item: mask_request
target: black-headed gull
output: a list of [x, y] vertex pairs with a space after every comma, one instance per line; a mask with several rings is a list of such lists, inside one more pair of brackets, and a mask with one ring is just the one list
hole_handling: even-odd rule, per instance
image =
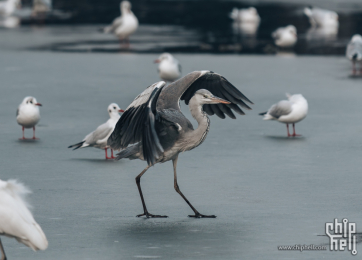
[[112, 24], [104, 28], [103, 31], [106, 33], [113, 33], [119, 38], [121, 42], [125, 41], [128, 47], [129, 43], [129, 36], [135, 32], [137, 30], [138, 26], [138, 20], [131, 10], [131, 3], [128, 1], [123, 1], [120, 3], [121, 15], [121, 16], [116, 18], [112, 23]]
[[347, 46], [346, 51], [346, 57], [350, 60], [351, 60], [353, 65], [353, 69], [352, 74], [355, 75], [357, 71], [356, 69], [356, 65], [355, 65], [358, 61], [359, 65], [359, 70], [361, 75], [362, 73], [362, 36], [358, 34], [355, 34], [351, 39]]
[[276, 45], [279, 47], [283, 47], [287, 48], [288, 47], [292, 47], [296, 44], [297, 40], [297, 32], [296, 27], [292, 25], [288, 25], [288, 26], [279, 28], [275, 31], [272, 34], [272, 36]]
[[172, 82], [180, 78], [181, 74], [181, 66], [178, 60], [173, 57], [170, 53], [164, 53], [159, 56], [160, 57], [153, 62], [158, 63], [159, 63], [158, 70], [160, 78], [165, 81]]
[[[33, 216], [29, 209], [29, 205], [25, 199], [25, 198], [30, 192], [24, 185], [14, 180], [4, 181], [0, 180], [0, 235], [3, 235], [14, 238], [19, 242], [29, 247], [35, 251], [40, 250], [45, 250], [48, 246], [48, 241], [43, 231], [36, 221], [35, 221]], [[0, 239], [0, 250], [2, 254], [1, 259], [7, 259], [5, 253], [3, 246]]]
[[[280, 101], [276, 104], [272, 105], [270, 109], [266, 112], [258, 114], [264, 116], [263, 120], [276, 120], [282, 123], [285, 123], [287, 127], [288, 136], [299, 136], [295, 132], [295, 123], [299, 122], [305, 118], [308, 112], [308, 103], [306, 99], [300, 94], [296, 94], [292, 95], [287, 94], [288, 100], [284, 100]], [[291, 135], [289, 133], [289, 124], [293, 124], [293, 134]]]
[[304, 14], [308, 17], [312, 27], [339, 27], [339, 18], [337, 13], [333, 11], [323, 9], [314, 7], [306, 7], [304, 10]]
[[97, 129], [86, 136], [85, 137], [82, 142], [70, 146], [67, 148], [74, 148], [73, 150], [80, 148], [93, 147], [105, 150], [105, 155], [106, 159], [114, 159], [112, 148], [111, 151], [111, 157], [108, 157], [107, 152], [108, 147], [107, 142], [109, 137], [113, 131], [120, 117], [119, 112], [124, 112], [116, 103], [112, 103], [107, 108], [110, 118], [107, 122], [97, 127]]
[[40, 115], [39, 106], [42, 106], [35, 98], [31, 96], [28, 96], [24, 98], [22, 102], [19, 106], [17, 110], [16, 115], [17, 123], [22, 126], [22, 131], [23, 133], [22, 140], [26, 139], [24, 135], [24, 129], [27, 128], [33, 128], [33, 138], [31, 139], [37, 139], [35, 136], [35, 125], [39, 122], [40, 118]]

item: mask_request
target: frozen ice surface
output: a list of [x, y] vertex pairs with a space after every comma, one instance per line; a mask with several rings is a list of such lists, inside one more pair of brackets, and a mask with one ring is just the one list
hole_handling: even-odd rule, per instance
[[[154, 166], [140, 179], [148, 208], [151, 213], [168, 215], [169, 219], [146, 219], [134, 217], [143, 211], [134, 178], [145, 166], [145, 162], [124, 160], [118, 162], [104, 161], [104, 151], [91, 148], [72, 151], [66, 147], [79, 141], [97, 126], [108, 119], [106, 108], [112, 101], [124, 108], [145, 88], [158, 80], [157, 68], [151, 63], [158, 55], [146, 54], [70, 53], [31, 51], [17, 46], [42, 43], [40, 38], [36, 43], [27, 41], [31, 36], [10, 31], [2, 31], [0, 39], [0, 125], [1, 129], [0, 150], [1, 179], [17, 178], [34, 190], [31, 197], [35, 218], [42, 227], [50, 243], [47, 251], [35, 253], [13, 239], [2, 238], [9, 259], [106, 259], [351, 259], [351, 252], [309, 251], [278, 251], [276, 246], [302, 244], [328, 245], [328, 239], [325, 235], [325, 223], [344, 218], [356, 223], [359, 233], [362, 225], [361, 204], [361, 147], [362, 119], [361, 109], [362, 83], [360, 78], [349, 78], [351, 64], [343, 57], [210, 55], [176, 54], [182, 65], [184, 74], [192, 71], [209, 69], [223, 75], [255, 103], [252, 110], [234, 120], [211, 117], [211, 130], [205, 142], [198, 148], [180, 155], [178, 167], [179, 188], [201, 213], [218, 215], [216, 219], [191, 219], [186, 216], [193, 213], [173, 188], [173, 172], [171, 162]], [[306, 119], [296, 125], [297, 133], [304, 135], [299, 138], [286, 138], [285, 126], [277, 122], [265, 122], [258, 114], [283, 98], [285, 93], [303, 93], [309, 103], [309, 113]], [[26, 95], [34, 95], [43, 105], [37, 133], [39, 141], [20, 142], [21, 128], [15, 121], [16, 107]], [[182, 103], [183, 110], [189, 115], [187, 107]], [[31, 129], [25, 134], [31, 137]]]

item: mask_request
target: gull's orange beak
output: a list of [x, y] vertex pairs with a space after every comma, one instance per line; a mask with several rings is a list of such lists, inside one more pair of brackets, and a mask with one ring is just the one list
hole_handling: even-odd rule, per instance
[[228, 104], [232, 103], [228, 101], [217, 97], [212, 97], [211, 100], [216, 103]]
[[160, 63], [160, 61], [161, 60], [158, 59], [154, 60], [154, 63]]
[[124, 110], [122, 109], [121, 109], [117, 112], [122, 112], [123, 114]]
[[42, 106], [42, 104], [38, 103], [34, 104], [37, 106]]

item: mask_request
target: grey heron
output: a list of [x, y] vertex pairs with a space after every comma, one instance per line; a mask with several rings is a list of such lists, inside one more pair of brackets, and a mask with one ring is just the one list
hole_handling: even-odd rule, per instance
[[[144, 213], [136, 216], [157, 217], [168, 217], [160, 215], [154, 215], [148, 212], [141, 189], [140, 180], [143, 174], [152, 166], [157, 163], [161, 163], [172, 160], [174, 173], [174, 188], [194, 211], [194, 215], [188, 217], [202, 218], [201, 217], [213, 218], [217, 216], [200, 214], [187, 199], [178, 187], [176, 170], [179, 153], [191, 150], [200, 145], [205, 139], [210, 127], [210, 121], [207, 115], [215, 114], [221, 118], [225, 119], [225, 114], [234, 119], [236, 118], [232, 111], [233, 110], [239, 114], [245, 115], [238, 105], [247, 109], [251, 109], [245, 102], [253, 103], [224, 77], [211, 71], [195, 71], [167, 86], [163, 81], [153, 84], [135, 98], [122, 115], [108, 141], [108, 145], [114, 150], [123, 149], [117, 156], [118, 160], [124, 158], [146, 160], [148, 165], [136, 178], [136, 182], [142, 202]], [[179, 103], [183, 99], [189, 106], [191, 114], [199, 124], [195, 130], [190, 121], [182, 114]]]

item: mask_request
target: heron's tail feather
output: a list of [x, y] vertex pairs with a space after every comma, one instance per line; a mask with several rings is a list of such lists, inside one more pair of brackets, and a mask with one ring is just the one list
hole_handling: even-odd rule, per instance
[[79, 143], [68, 146], [68, 148], [71, 148], [76, 147], [72, 150], [80, 149], [79, 148], [83, 147], [83, 144], [86, 142], [84, 141], [80, 142]]

